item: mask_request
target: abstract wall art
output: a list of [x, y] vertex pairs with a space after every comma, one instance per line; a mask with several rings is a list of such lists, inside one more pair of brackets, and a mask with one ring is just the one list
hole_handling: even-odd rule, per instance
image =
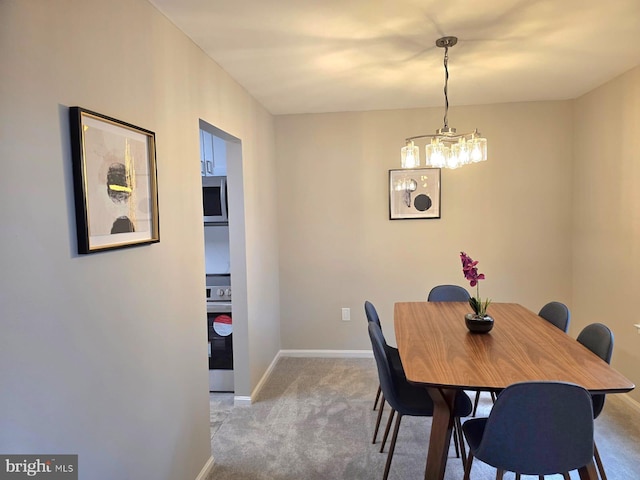
[[80, 107], [71, 107], [69, 112], [77, 231], [78, 253], [84, 254], [113, 249], [159, 242], [159, 221], [155, 145], [155, 136], [153, 132]]
[[437, 168], [420, 168], [416, 169], [397, 169], [389, 171], [389, 191], [390, 219], [428, 219], [441, 218], [441, 197], [440, 190], [441, 170]]

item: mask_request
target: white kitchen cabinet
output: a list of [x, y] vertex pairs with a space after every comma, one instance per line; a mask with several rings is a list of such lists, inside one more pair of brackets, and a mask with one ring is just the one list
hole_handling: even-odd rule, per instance
[[227, 170], [226, 159], [227, 155], [226, 150], [226, 141], [216, 136], [212, 136], [213, 150], [214, 163], [213, 168], [213, 175], [220, 176], [227, 176]]
[[202, 176], [226, 176], [227, 172], [226, 163], [226, 144], [224, 140], [216, 136], [205, 130], [200, 130], [201, 138], [201, 168]]

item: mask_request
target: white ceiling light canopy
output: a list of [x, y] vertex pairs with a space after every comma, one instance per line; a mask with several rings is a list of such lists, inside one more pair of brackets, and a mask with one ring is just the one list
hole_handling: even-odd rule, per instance
[[406, 146], [401, 149], [401, 168], [414, 168], [420, 165], [419, 149], [413, 140], [424, 139], [430, 139], [430, 143], [425, 144], [426, 159], [424, 164], [428, 167], [443, 168], [456, 168], [463, 165], [487, 160], [487, 139], [481, 136], [476, 128], [473, 132], [457, 134], [456, 129], [448, 126], [448, 81], [449, 77], [448, 66], [448, 49], [457, 43], [457, 37], [451, 36], [441, 37], [436, 42], [437, 46], [445, 49], [444, 58], [445, 80], [444, 88], [445, 104], [444, 126], [437, 130], [435, 134], [420, 135], [406, 138]]

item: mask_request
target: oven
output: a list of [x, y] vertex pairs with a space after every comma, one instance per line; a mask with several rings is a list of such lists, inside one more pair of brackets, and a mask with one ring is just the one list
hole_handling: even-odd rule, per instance
[[209, 370], [209, 390], [215, 392], [234, 392], [233, 365], [233, 328], [230, 279], [229, 275], [207, 275], [206, 295], [207, 301], [207, 323], [209, 354], [208, 362]]

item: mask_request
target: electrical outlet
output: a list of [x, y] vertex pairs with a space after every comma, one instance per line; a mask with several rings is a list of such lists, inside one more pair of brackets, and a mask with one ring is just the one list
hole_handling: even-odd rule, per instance
[[351, 320], [350, 315], [350, 308], [342, 308], [342, 321], [349, 321]]

